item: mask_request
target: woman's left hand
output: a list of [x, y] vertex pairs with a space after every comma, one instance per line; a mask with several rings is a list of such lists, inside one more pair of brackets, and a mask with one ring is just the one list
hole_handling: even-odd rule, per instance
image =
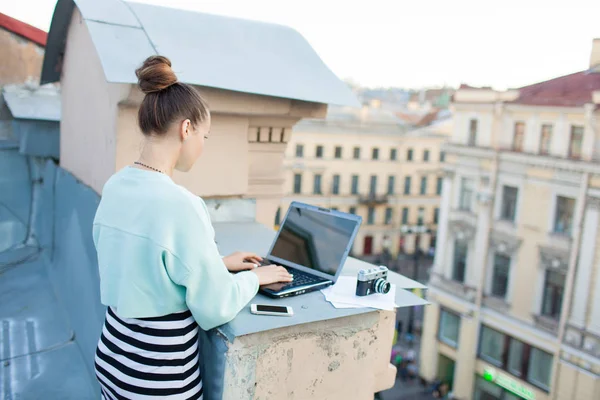
[[240, 251], [232, 253], [230, 256], [223, 257], [223, 261], [230, 272], [236, 272], [248, 270], [251, 270], [259, 266], [263, 259], [256, 254], [248, 252], [238, 252]]

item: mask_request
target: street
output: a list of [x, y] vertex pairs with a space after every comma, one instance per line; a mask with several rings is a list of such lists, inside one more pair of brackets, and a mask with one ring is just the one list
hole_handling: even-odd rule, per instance
[[[426, 393], [418, 378], [404, 381], [398, 375], [394, 387], [379, 394], [381, 400], [430, 400], [434, 399], [431, 393]], [[395, 260], [392, 260], [384, 264], [391, 270], [412, 279], [415, 279], [415, 260], [413, 256], [409, 255], [404, 255]], [[416, 359], [418, 364], [419, 359], [420, 343], [420, 335], [423, 318], [424, 307], [413, 307], [414, 323], [414, 341], [413, 348], [416, 352]], [[429, 270], [432, 264], [433, 259], [426, 257], [421, 257], [418, 263], [416, 280], [422, 283], [426, 284], [429, 276]], [[397, 326], [402, 329], [402, 334], [405, 335], [409, 326], [410, 312], [410, 308], [400, 308], [397, 312]], [[410, 347], [402, 335], [398, 345], [404, 350]], [[380, 265], [382, 261], [380, 257], [369, 257], [366, 261]]]

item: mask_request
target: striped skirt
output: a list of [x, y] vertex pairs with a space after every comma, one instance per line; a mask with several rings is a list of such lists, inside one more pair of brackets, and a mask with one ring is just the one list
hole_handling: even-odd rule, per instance
[[203, 399], [202, 381], [199, 368], [198, 327], [190, 311], [186, 311], [155, 318], [132, 319], [119, 317], [110, 306], [106, 314], [106, 318], [96, 352], [95, 361], [96, 375], [101, 387], [102, 400], [141, 399], [182, 399]]

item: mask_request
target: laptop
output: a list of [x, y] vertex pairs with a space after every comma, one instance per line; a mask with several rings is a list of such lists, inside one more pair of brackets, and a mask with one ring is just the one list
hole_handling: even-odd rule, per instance
[[264, 258], [262, 265], [276, 264], [285, 267], [294, 277], [294, 281], [290, 283], [279, 283], [262, 286], [259, 292], [273, 298], [280, 298], [298, 295], [321, 289], [335, 283], [350, 252], [355, 238], [362, 221], [362, 217], [355, 215], [297, 202], [292, 202], [279, 229], [268, 253]]

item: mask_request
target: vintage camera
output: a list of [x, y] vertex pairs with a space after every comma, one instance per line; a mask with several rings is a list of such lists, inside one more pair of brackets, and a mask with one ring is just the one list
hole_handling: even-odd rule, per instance
[[387, 280], [388, 274], [388, 268], [384, 266], [378, 266], [380, 267], [371, 268], [366, 270], [362, 269], [358, 272], [357, 280], [356, 295], [359, 296], [364, 296], [375, 293], [386, 294], [391, 290], [391, 283]]

